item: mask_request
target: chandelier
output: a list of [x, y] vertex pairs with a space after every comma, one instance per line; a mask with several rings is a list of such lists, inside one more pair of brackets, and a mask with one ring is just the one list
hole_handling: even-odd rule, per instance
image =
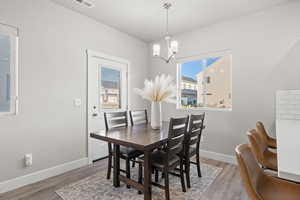
[[175, 56], [175, 55], [178, 51], [178, 43], [176, 40], [172, 40], [170, 35], [169, 34], [169, 14], [168, 12], [172, 4], [167, 2], [163, 4], [163, 7], [166, 11], [166, 35], [164, 39], [165, 39], [167, 48], [167, 57], [160, 56], [160, 44], [154, 44], [153, 47], [153, 56], [156, 57], [157, 57], [163, 60], [167, 63], [169, 63], [173, 57], [174, 60]]

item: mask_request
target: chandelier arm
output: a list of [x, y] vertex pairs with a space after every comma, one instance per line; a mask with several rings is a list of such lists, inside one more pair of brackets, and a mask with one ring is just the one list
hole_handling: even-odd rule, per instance
[[171, 55], [167, 58], [165, 58], [162, 56], [155, 56], [155, 58], [158, 58], [166, 62], [167, 63], [168, 63], [172, 60], [171, 59], [175, 57], [175, 53], [171, 53], [173, 54]]
[[174, 59], [175, 54], [173, 53], [168, 57], [170, 58], [166, 59], [166, 61], [168, 64], [173, 57]]
[[169, 62], [168, 59], [163, 58], [165, 57], [159, 56], [154, 57], [162, 60], [168, 63]]

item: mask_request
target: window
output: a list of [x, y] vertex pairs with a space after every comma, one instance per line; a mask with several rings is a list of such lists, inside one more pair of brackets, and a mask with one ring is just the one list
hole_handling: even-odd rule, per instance
[[105, 67], [101, 67], [101, 89], [100, 93], [101, 95], [100, 100], [102, 109], [120, 109], [121, 107], [121, 100], [120, 96], [121, 92], [121, 81], [120, 83], [121, 77], [121, 72], [118, 70]]
[[209, 84], [211, 83], [211, 78], [212, 77], [208, 76], [206, 78], [206, 83]]
[[[188, 108], [195, 109], [206, 108], [220, 110], [231, 110], [232, 106], [232, 88], [231, 65], [231, 56], [228, 52], [223, 54], [221, 54], [186, 60], [178, 63], [178, 90], [177, 107], [179, 108], [190, 109]], [[192, 87], [181, 87], [186, 84], [188, 84]]]
[[0, 25], [0, 115], [11, 114], [17, 114], [17, 45], [18, 39], [17, 34], [15, 29], [5, 25]]

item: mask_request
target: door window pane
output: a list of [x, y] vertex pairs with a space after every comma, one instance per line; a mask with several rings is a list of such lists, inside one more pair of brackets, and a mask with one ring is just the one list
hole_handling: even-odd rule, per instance
[[107, 67], [102, 67], [100, 68], [101, 72], [101, 77], [100, 98], [101, 108], [104, 109], [120, 109], [121, 107], [121, 97], [120, 99], [121, 93], [121, 71]]
[[11, 50], [10, 37], [6, 35], [0, 34], [0, 112], [10, 112], [10, 103], [11, 105], [10, 96], [10, 89], [11, 91], [10, 84], [10, 54]]

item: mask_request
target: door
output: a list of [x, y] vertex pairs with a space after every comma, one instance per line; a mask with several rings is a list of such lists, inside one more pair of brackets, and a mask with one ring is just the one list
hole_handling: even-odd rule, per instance
[[122, 111], [127, 110], [127, 86], [128, 88], [127, 79], [128, 79], [127, 75], [129, 63], [125, 60], [119, 58], [106, 55], [95, 52], [89, 50], [87, 51], [88, 57], [88, 96], [87, 105], [88, 137], [88, 150], [89, 162], [91, 162], [102, 158], [108, 155], [107, 143], [100, 140], [94, 139], [89, 137], [89, 133], [105, 129], [104, 118], [104, 112], [111, 112]]

